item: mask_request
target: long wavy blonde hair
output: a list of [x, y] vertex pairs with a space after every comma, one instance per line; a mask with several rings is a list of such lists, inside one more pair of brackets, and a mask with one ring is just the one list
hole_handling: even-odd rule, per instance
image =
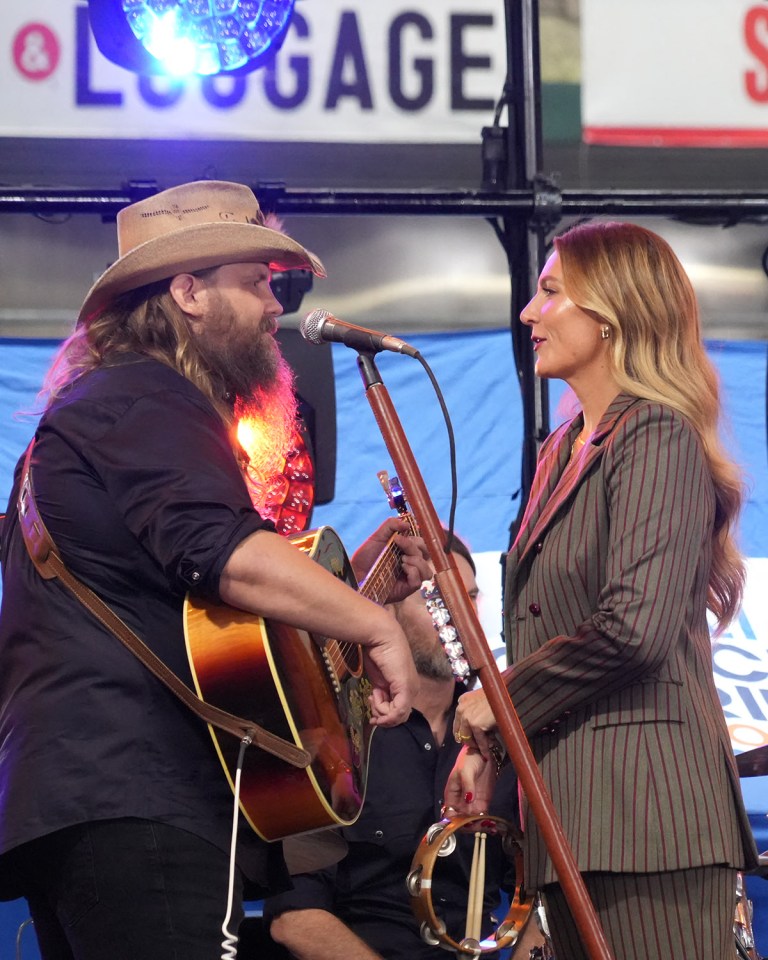
[[[233, 423], [232, 404], [227, 401], [225, 387], [207, 365], [190, 330], [187, 319], [169, 292], [170, 280], [164, 280], [123, 294], [97, 316], [79, 325], [58, 351], [44, 382], [42, 394], [48, 406], [72, 383], [84, 374], [94, 369], [109, 365], [116, 355], [135, 352], [167, 364], [195, 384], [212, 403], [227, 426]], [[216, 269], [196, 273], [201, 277]]]
[[721, 410], [719, 380], [702, 342], [698, 303], [691, 282], [669, 244], [662, 237], [638, 225], [615, 222], [593, 222], [575, 226], [554, 240], [561, 263], [566, 291], [572, 301], [610, 327], [611, 352], [616, 380], [624, 393], [668, 404], [683, 413], [699, 435], [714, 484], [716, 503], [713, 537], [713, 554], [709, 580], [708, 603], [721, 631], [737, 613], [741, 603], [745, 579], [745, 564], [733, 536], [744, 493], [740, 472], [723, 450], [718, 433]]

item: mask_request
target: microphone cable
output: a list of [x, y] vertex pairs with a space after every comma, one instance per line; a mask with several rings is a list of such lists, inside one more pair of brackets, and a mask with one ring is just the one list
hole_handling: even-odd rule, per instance
[[454, 537], [455, 516], [457, 507], [457, 474], [455, 436], [449, 412], [440, 387], [434, 374], [429, 365], [419, 351], [415, 357], [423, 367], [434, 389], [445, 422], [449, 448], [449, 464], [451, 480], [451, 495], [448, 525], [448, 536], [443, 548], [446, 554], [450, 553]]
[[400, 353], [418, 360], [429, 377], [438, 400], [447, 429], [451, 480], [451, 497], [448, 528], [449, 537], [444, 547], [445, 554], [451, 553], [450, 546], [454, 537], [455, 515], [457, 507], [457, 476], [454, 432], [442, 392], [432, 371], [427, 362], [416, 348], [397, 337], [342, 321], [326, 310], [316, 309], [303, 318], [299, 326], [300, 333], [306, 341], [318, 345], [328, 342], [339, 342], [363, 355], [371, 355], [383, 351]]

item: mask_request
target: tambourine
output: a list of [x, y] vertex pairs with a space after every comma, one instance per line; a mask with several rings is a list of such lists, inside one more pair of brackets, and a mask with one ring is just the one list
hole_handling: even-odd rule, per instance
[[[523, 870], [522, 833], [507, 819], [484, 814], [475, 816], [448, 817], [430, 826], [416, 851], [406, 881], [412, 909], [420, 925], [420, 935], [425, 942], [452, 951], [461, 956], [477, 957], [514, 944], [528, 921], [535, 898], [524, 890]], [[463, 939], [457, 940], [447, 931], [445, 923], [436, 913], [432, 899], [433, 875], [438, 859], [450, 856], [457, 847], [456, 832], [469, 826], [481, 827], [475, 833], [467, 906], [467, 921]], [[484, 937], [481, 930], [485, 889], [485, 853], [488, 836], [500, 838], [503, 853], [515, 868], [515, 888], [506, 917], [495, 931]]]

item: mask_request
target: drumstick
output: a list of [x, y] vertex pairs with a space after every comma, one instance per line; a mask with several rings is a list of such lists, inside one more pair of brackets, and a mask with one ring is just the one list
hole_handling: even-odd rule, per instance
[[485, 886], [485, 874], [486, 834], [482, 832], [475, 835], [473, 854], [470, 876], [466, 927], [465, 934], [466, 938], [480, 942], [482, 922], [482, 910]]

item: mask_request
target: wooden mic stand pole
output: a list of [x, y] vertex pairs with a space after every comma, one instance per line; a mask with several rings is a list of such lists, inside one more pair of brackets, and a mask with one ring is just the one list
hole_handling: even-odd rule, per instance
[[427, 548], [435, 570], [435, 578], [456, 627], [469, 664], [479, 677], [498, 725], [500, 734], [542, 835], [584, 946], [591, 960], [614, 960], [558, 817], [500, 673], [491, 653], [452, 556], [444, 547], [444, 534], [390, 397], [373, 359], [373, 353], [360, 352], [357, 363], [365, 386], [366, 395]]

